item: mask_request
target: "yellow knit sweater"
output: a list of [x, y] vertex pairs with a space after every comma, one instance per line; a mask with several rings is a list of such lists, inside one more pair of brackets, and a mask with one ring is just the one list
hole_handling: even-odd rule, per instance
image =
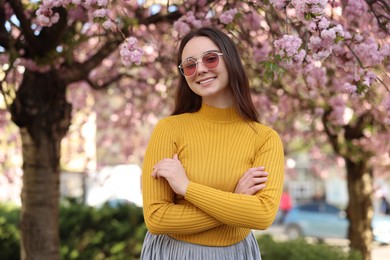
[[[143, 202], [145, 223], [149, 231], [153, 234], [167, 234], [176, 239], [192, 243], [211, 246], [225, 246], [234, 244], [245, 238], [252, 229], [264, 230], [272, 224], [278, 209], [282, 190], [284, 175], [284, 156], [282, 144], [277, 133], [269, 127], [256, 123], [248, 123], [241, 118], [234, 108], [220, 109], [203, 104], [198, 112], [167, 117], [159, 122], [153, 132], [144, 159], [142, 179]], [[151, 177], [153, 166], [163, 158], [172, 158], [174, 154], [178, 155], [190, 181], [185, 197], [176, 195], [172, 190], [165, 179], [155, 179]], [[233, 193], [239, 179], [250, 167], [265, 166], [265, 170], [269, 173], [265, 188], [254, 195], [243, 195]]]

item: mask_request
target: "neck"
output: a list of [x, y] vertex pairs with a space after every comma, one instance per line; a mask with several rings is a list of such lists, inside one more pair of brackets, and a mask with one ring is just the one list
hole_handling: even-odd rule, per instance
[[234, 106], [232, 106], [224, 108], [214, 107], [216, 106], [211, 106], [203, 102], [201, 108], [198, 112], [202, 117], [208, 120], [218, 122], [231, 122], [236, 121], [242, 119], [238, 112], [236, 110]]
[[207, 97], [202, 97], [202, 102], [207, 105], [210, 106], [217, 108], [228, 108], [233, 106], [234, 104], [232, 95], [230, 91], [227, 91], [224, 95], [220, 95], [217, 97], [213, 96]]

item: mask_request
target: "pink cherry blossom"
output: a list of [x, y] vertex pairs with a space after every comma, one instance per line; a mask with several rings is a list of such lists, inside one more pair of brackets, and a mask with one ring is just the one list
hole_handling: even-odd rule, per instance
[[326, 5], [327, 4], [327, 0], [291, 0], [292, 5], [295, 7], [297, 18], [304, 22], [307, 18], [306, 14], [307, 15], [310, 15], [316, 17], [321, 16], [324, 14]]
[[198, 28], [202, 27], [202, 21], [196, 18], [193, 12], [188, 12], [186, 16], [186, 21], [187, 23], [192, 25], [193, 27]]
[[108, 10], [104, 8], [100, 8], [102, 9], [98, 9], [93, 12], [93, 17], [97, 17], [102, 18], [106, 17], [108, 14]]
[[180, 35], [184, 35], [188, 33], [191, 29], [189, 25], [185, 22], [179, 20], [175, 22], [174, 22], [173, 26], [175, 29], [179, 34]]
[[365, 41], [355, 45], [353, 48], [354, 51], [364, 65], [365, 66], [374, 66], [380, 64], [384, 58], [384, 57], [381, 52], [377, 43], [371, 38], [370, 38]]
[[357, 87], [356, 85], [353, 85], [347, 82], [347, 83], [344, 84], [343, 87], [342, 86], [344, 92], [349, 94], [353, 94], [356, 93]]
[[268, 55], [270, 51], [270, 47], [268, 43], [264, 43], [261, 47], [254, 47], [253, 52], [253, 58], [255, 62], [260, 62], [268, 60]]
[[290, 0], [270, 0], [270, 2], [274, 7], [276, 9], [282, 11], [280, 10], [284, 10], [288, 4], [289, 4]]
[[390, 116], [390, 95], [389, 92], [383, 100], [382, 103], [384, 107], [385, 111], [387, 111], [389, 118]]
[[279, 54], [283, 57], [290, 57], [290, 58], [297, 54], [298, 54], [298, 49], [301, 47], [302, 41], [298, 36], [289, 35], [285, 35], [280, 39], [275, 41], [274, 44], [275, 48], [277, 49]]
[[325, 17], [321, 17], [321, 18], [318, 24], [318, 28], [321, 30], [327, 29], [329, 27], [330, 23]]
[[346, 106], [344, 98], [339, 96], [335, 96], [331, 98], [330, 97], [329, 104], [332, 108], [331, 114], [329, 116], [329, 120], [333, 121], [336, 125], [344, 125], [345, 123], [344, 118], [344, 114]]
[[137, 43], [138, 43], [137, 39], [133, 37], [129, 37], [124, 43], [120, 45], [120, 52], [121, 58], [123, 65], [127, 67], [133, 64], [133, 63], [139, 65], [141, 62], [143, 51], [137, 47]]
[[235, 9], [231, 9], [225, 12], [220, 15], [219, 19], [223, 24], [227, 24], [231, 23], [234, 19], [234, 18], [238, 11], [234, 8]]
[[98, 6], [102, 7], [106, 7], [108, 4], [108, 0], [98, 0], [97, 3]]
[[102, 25], [106, 30], [110, 30], [114, 32], [118, 31], [117, 30], [117, 26], [114, 22], [110, 20], [105, 20], [107, 21], [104, 21]]

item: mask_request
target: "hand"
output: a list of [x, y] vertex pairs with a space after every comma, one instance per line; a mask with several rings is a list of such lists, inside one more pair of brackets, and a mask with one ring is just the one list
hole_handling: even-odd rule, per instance
[[235, 190], [234, 193], [250, 195], [252, 195], [261, 190], [265, 188], [265, 183], [267, 180], [268, 173], [264, 171], [265, 167], [258, 167], [254, 168], [251, 168], [246, 171], [243, 175], [238, 182]]
[[188, 186], [190, 182], [182, 165], [176, 153], [171, 160], [171, 158], [166, 158], [157, 163], [153, 168], [152, 177], [157, 178], [162, 177], [166, 179], [174, 192], [179, 195], [185, 195]]

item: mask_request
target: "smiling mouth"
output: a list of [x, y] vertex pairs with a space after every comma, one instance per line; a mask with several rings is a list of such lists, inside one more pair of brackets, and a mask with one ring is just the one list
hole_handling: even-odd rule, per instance
[[206, 79], [204, 80], [196, 82], [200, 84], [205, 84], [210, 82], [214, 80], [215, 79], [217, 78], [215, 77], [213, 77], [211, 78]]

